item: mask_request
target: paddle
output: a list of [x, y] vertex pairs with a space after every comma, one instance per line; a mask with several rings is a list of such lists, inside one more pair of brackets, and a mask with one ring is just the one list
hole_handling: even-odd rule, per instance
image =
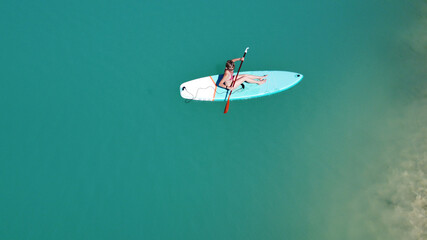
[[[227, 113], [229, 109], [230, 97], [232, 93], [232, 90], [231, 90], [228, 96], [228, 99], [225, 107], [224, 114], [226, 114]], [[231, 87], [234, 87], [235, 81], [236, 81], [242, 65], [243, 63], [243, 61], [241, 61], [237, 74], [235, 78], [232, 83]], [[245, 50], [243, 57], [244, 58], [249, 48], [248, 46]]]

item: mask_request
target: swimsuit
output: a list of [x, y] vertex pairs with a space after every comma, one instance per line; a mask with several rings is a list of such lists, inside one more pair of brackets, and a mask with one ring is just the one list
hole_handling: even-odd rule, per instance
[[230, 75], [230, 79], [226, 81], [227, 83], [230, 82], [231, 84], [229, 85], [230, 87], [232, 83], [234, 79], [233, 71], [229, 70], [225, 70], [228, 71], [229, 71], [231, 76]]

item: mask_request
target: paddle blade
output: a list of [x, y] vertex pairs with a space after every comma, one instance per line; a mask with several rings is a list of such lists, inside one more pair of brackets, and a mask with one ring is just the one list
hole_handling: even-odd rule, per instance
[[229, 109], [229, 105], [230, 101], [228, 98], [228, 100], [225, 107], [224, 113], [225, 115], [228, 111]]

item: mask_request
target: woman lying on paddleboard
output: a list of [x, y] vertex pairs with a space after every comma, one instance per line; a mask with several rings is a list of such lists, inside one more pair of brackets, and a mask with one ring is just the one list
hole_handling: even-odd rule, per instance
[[[228, 90], [233, 90], [235, 89], [243, 83], [245, 82], [250, 83], [256, 83], [260, 85], [266, 82], [266, 79], [267, 75], [262, 76], [258, 76], [246, 74], [239, 75], [233, 87], [232, 86], [235, 76], [233, 76], [233, 73], [235, 66], [234, 62], [239, 61], [244, 61], [244, 58], [236, 58], [238, 59], [228, 60], [226, 63], [226, 67], [224, 72], [223, 77], [219, 84], [219, 86], [224, 88]], [[259, 80], [254, 80], [257, 79]]]

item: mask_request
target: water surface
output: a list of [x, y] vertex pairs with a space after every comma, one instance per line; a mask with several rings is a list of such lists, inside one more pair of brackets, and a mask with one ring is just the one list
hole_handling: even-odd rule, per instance
[[[0, 238], [5, 239], [425, 239], [426, 159], [426, 35], [426, 1], [311, 1], [290, 2], [276, 1], [234, 1], [200, 2], [187, 0], [178, 2], [165, 1], [149, 2], [90, 1], [62, 3], [51, 1], [40, 3], [28, 1], [1, 3], [0, 26], [1, 100], [0, 173]], [[222, 72], [226, 59], [240, 57], [247, 46], [251, 47], [241, 71], [262, 70], [280, 70], [304, 73], [303, 81], [290, 90], [269, 97], [231, 103], [229, 114], [223, 115], [224, 103], [192, 102], [187, 104], [179, 95], [179, 85], [185, 81]]]

